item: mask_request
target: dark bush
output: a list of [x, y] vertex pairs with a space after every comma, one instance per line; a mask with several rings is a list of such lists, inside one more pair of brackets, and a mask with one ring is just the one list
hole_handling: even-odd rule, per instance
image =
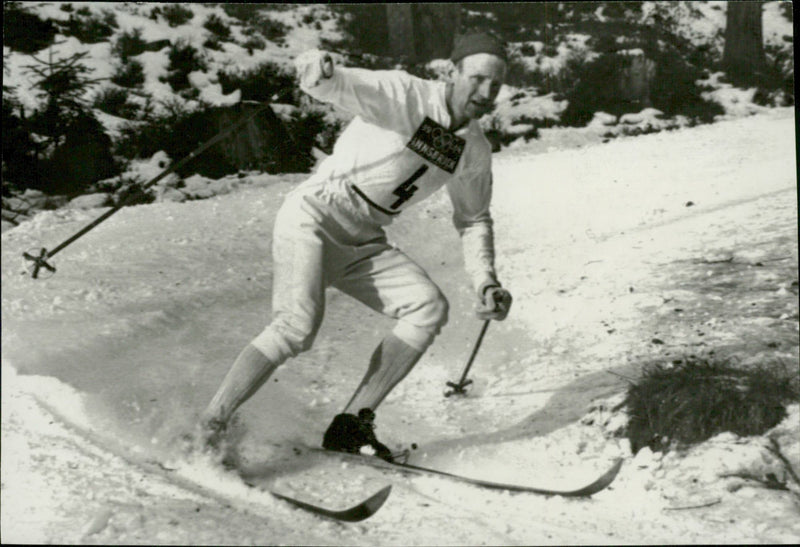
[[20, 2], [5, 2], [3, 6], [3, 45], [15, 51], [30, 54], [35, 53], [53, 44], [57, 30], [54, 24], [48, 20], [42, 20], [36, 15], [25, 11]]
[[165, 76], [159, 77], [159, 81], [169, 84], [173, 91], [177, 92], [188, 89], [192, 86], [188, 78], [188, 73], [177, 71], [171, 71]]
[[84, 43], [98, 43], [106, 40], [113, 34], [114, 29], [118, 27], [115, 16], [112, 12], [105, 10], [99, 15], [95, 15], [90, 13], [86, 14], [80, 10], [71, 15], [65, 23], [62, 23], [62, 31], [65, 35], [74, 37]]
[[[695, 82], [703, 77], [703, 71], [684, 60], [678, 52], [668, 47], [659, 47], [651, 44], [643, 48], [647, 58], [655, 62], [655, 76], [650, 83], [649, 94], [651, 106], [663, 112], [667, 118], [680, 114], [704, 123], [712, 122], [714, 117], [724, 112], [721, 106], [702, 97], [703, 89]], [[623, 69], [629, 61], [626, 56], [615, 52], [608, 52], [596, 59], [581, 66], [577, 65], [574, 88], [564, 91], [569, 103], [561, 118], [562, 123], [573, 126], [585, 126], [593, 117], [595, 112], [602, 111], [618, 116], [625, 113], [642, 111], [643, 106], [640, 102], [627, 99], [617, 88], [616, 82]]]
[[796, 381], [788, 368], [776, 365], [748, 369], [738, 368], [726, 362], [690, 357], [670, 366], [657, 364], [645, 369], [641, 379], [629, 387], [626, 403], [630, 417], [627, 434], [634, 452], [646, 446], [654, 450], [665, 450], [672, 441], [684, 446], [699, 443], [717, 434], [728, 431], [741, 436], [759, 435], [778, 424], [786, 415], [785, 405], [798, 397]]
[[147, 181], [142, 181], [135, 177], [121, 175], [118, 177], [106, 179], [98, 182], [91, 187], [89, 191], [94, 192], [107, 193], [113, 195], [113, 200], [115, 205], [122, 205], [129, 206], [152, 203], [156, 200], [156, 193], [154, 188], [142, 188]]
[[159, 12], [166, 20], [170, 27], [176, 27], [184, 24], [191, 20], [194, 16], [193, 11], [179, 4], [167, 4], [169, 5], [160, 6]]
[[198, 50], [187, 41], [179, 40], [171, 45], [168, 55], [169, 62], [168, 69], [182, 71], [187, 73], [197, 70], [206, 70], [206, 64]]
[[229, 40], [231, 35], [230, 27], [217, 15], [212, 13], [208, 16], [203, 25], [205, 29], [206, 29], [213, 33], [219, 40]]
[[784, 94], [784, 103], [782, 106], [794, 105], [794, 62], [793, 49], [766, 44], [765, 51], [767, 62], [766, 78], [762, 85], [767, 90], [781, 90]]
[[68, 12], [66, 13], [72, 12], [74, 8], [73, 7], [71, 3], [65, 3], [60, 6], [61, 11]]
[[258, 31], [268, 40], [279, 45], [285, 41], [285, 36], [289, 29], [287, 25], [266, 15], [259, 15], [255, 22], [251, 23], [254, 28]]
[[646, 49], [645, 53], [656, 62], [656, 74], [650, 90], [653, 106], [663, 112], [665, 116], [670, 117], [681, 114], [704, 123], [712, 122], [715, 116], [725, 113], [723, 107], [715, 102], [704, 99], [700, 94], [705, 90], [695, 82], [704, 76], [703, 70], [683, 60], [680, 55], [671, 54], [667, 51]]
[[603, 111], [617, 116], [625, 112], [628, 106], [620, 100], [615, 88], [616, 77], [625, 59], [620, 55], [612, 53], [603, 55], [597, 59], [588, 63], [576, 86], [572, 91], [567, 93], [568, 105], [561, 117], [562, 124], [577, 126], [585, 126], [593, 117], [595, 112]]
[[98, 109], [108, 114], [119, 117], [129, 119], [136, 119], [139, 109], [137, 105], [128, 102], [129, 91], [117, 87], [109, 86], [100, 90], [93, 98], [93, 106]]
[[127, 62], [129, 58], [140, 54], [146, 51], [146, 43], [142, 38], [142, 29], [136, 28], [129, 32], [123, 32], [118, 35], [112, 47], [112, 52], [121, 58], [123, 62]]
[[793, 22], [793, 4], [788, 2], [780, 2], [778, 6], [782, 16], [789, 22]]
[[326, 130], [326, 126], [324, 113], [319, 111], [299, 110], [292, 114], [291, 118], [284, 124], [292, 139], [294, 147], [299, 153], [304, 162], [308, 162], [300, 170], [307, 170], [313, 163], [313, 158], [311, 154], [312, 147], [318, 146], [317, 141], [318, 136]]
[[105, 133], [101, 124], [91, 114], [81, 114], [72, 120], [67, 129], [65, 141], [55, 149], [51, 157], [43, 162], [44, 177], [37, 189], [52, 194], [78, 195], [97, 181], [116, 175], [121, 171], [111, 153], [111, 140]]
[[22, 190], [30, 185], [37, 186], [40, 180], [38, 156], [39, 152], [39, 147], [32, 136], [30, 126], [21, 114], [22, 107], [9, 89], [4, 86], [3, 90], [2, 111], [2, 186], [4, 195], [10, 190]]
[[206, 70], [206, 64], [199, 51], [189, 43], [182, 40], [179, 40], [171, 46], [168, 55], [169, 61], [167, 77], [161, 77], [161, 81], [169, 83], [175, 92], [187, 89], [191, 86], [188, 77], [189, 73], [198, 70]]
[[389, 55], [391, 52], [387, 38], [387, 17], [385, 4], [375, 3], [365, 3], [357, 4], [334, 4], [330, 7], [338, 14], [345, 37], [342, 41], [330, 45], [337, 48], [383, 56]]
[[250, 100], [263, 102], [270, 101], [274, 94], [296, 86], [294, 74], [276, 63], [267, 61], [250, 70], [227, 72], [218, 70], [217, 77], [222, 89], [222, 93], [227, 95], [237, 89], [241, 89], [241, 100]]
[[145, 76], [142, 63], [135, 59], [121, 64], [116, 67], [114, 73], [111, 77], [111, 82], [122, 87], [134, 88], [143, 85], [145, 81]]
[[619, 19], [636, 15], [640, 15], [642, 10], [642, 2], [638, 1], [623, 1], [619, 2], [603, 2], [603, 16], [609, 18], [615, 18]]
[[207, 39], [203, 42], [203, 48], [218, 51], [222, 51], [222, 44], [216, 36], [212, 36]]
[[268, 8], [268, 5], [261, 3], [223, 3], [222, 6], [224, 12], [229, 16], [237, 19], [243, 23], [251, 23], [257, 19], [260, 11]]
[[[162, 150], [174, 161], [178, 161], [188, 155], [202, 143], [213, 137], [219, 129], [208, 123], [213, 106], [205, 105], [194, 111], [190, 111], [177, 101], [166, 105], [167, 111], [151, 118], [146, 124], [130, 124], [122, 127], [116, 149], [117, 153], [128, 159], [147, 158]], [[236, 171], [218, 146], [211, 148], [177, 173], [184, 177], [197, 172], [214, 179]]]
[[266, 43], [263, 39], [258, 36], [253, 35], [248, 37], [246, 41], [242, 45], [252, 56], [253, 50], [261, 50], [266, 47]]

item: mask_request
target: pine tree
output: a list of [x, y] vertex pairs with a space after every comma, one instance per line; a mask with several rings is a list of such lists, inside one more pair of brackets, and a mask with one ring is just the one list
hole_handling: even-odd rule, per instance
[[36, 128], [36, 132], [48, 137], [51, 144], [59, 145], [75, 120], [90, 113], [84, 97], [88, 89], [96, 82], [103, 79], [90, 79], [89, 74], [93, 71], [80, 63], [88, 54], [88, 52], [76, 53], [64, 59], [54, 59], [54, 52], [51, 50], [47, 61], [31, 55], [38, 65], [28, 65], [23, 67], [36, 76], [32, 86], [37, 90], [36, 95], [44, 104], [43, 108], [37, 111], [32, 120]]

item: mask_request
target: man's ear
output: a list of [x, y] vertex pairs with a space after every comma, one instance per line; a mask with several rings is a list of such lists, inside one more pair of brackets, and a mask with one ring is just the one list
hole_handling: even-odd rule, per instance
[[451, 78], [458, 72], [459, 72], [457, 65], [450, 60], [448, 58], [446, 68], [446, 72], [448, 77]]

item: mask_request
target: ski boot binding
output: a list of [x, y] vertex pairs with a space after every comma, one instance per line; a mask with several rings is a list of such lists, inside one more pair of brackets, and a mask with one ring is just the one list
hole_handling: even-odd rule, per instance
[[328, 450], [359, 454], [364, 446], [369, 446], [374, 450], [375, 456], [390, 462], [394, 462], [394, 458], [388, 447], [377, 440], [374, 431], [375, 412], [368, 408], [362, 408], [357, 415], [345, 413], [336, 415], [324, 435], [322, 447]]

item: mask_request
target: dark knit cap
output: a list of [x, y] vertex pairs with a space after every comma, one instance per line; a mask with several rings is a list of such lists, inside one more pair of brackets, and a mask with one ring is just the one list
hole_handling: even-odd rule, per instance
[[507, 56], [503, 44], [492, 36], [486, 33], [481, 32], [456, 36], [453, 50], [451, 56], [452, 63], [456, 63], [467, 56], [479, 53], [488, 53], [499, 57], [507, 62]]

